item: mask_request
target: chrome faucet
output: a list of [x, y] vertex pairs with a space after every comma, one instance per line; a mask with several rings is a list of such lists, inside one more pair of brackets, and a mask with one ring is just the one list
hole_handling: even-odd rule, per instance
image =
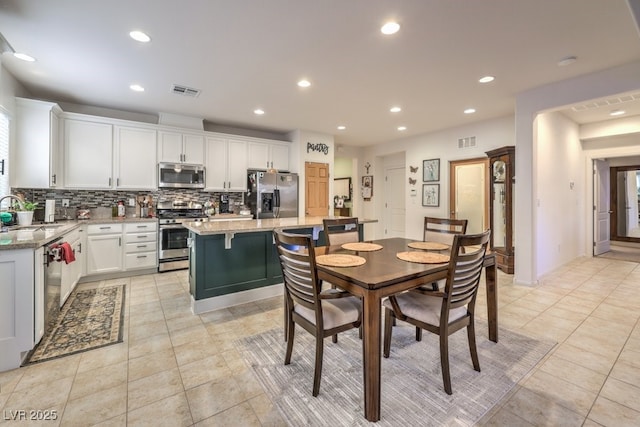
[[0, 207], [1, 205], [3, 200], [9, 198], [9, 199], [13, 199], [17, 202], [20, 209], [23, 210], [24, 210], [24, 205], [23, 200], [18, 197], [14, 195], [8, 195], [1, 198], [0, 199]]

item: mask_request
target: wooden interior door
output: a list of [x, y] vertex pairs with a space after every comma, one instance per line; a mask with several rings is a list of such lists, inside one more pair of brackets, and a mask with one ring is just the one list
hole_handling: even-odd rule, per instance
[[305, 162], [305, 216], [328, 216], [329, 210], [329, 165], [324, 163]]

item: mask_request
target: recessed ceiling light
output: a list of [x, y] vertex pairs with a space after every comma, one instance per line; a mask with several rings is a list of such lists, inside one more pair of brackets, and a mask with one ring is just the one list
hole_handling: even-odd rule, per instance
[[577, 57], [575, 56], [568, 56], [563, 58], [556, 64], [559, 66], [566, 66], [574, 63], [577, 61]]
[[395, 113], [400, 112], [402, 110], [401, 107], [397, 106], [395, 106], [390, 108], [390, 112]]
[[342, 125], [337, 126], [337, 129], [340, 130], [345, 130], [346, 128], [346, 126]]
[[481, 83], [487, 83], [492, 82], [495, 78], [492, 76], [485, 76], [479, 79], [480, 84]]
[[137, 84], [132, 84], [131, 86], [130, 84], [130, 89], [137, 92], [143, 92], [145, 89], [141, 85]]
[[617, 116], [622, 115], [626, 113], [624, 110], [621, 110], [617, 109], [619, 110], [614, 110], [610, 112], [610, 116]]
[[399, 131], [404, 131], [408, 128], [405, 126], [398, 126], [397, 129]]
[[259, 115], [264, 115], [265, 113], [265, 111], [261, 109], [260, 110], [259, 108], [254, 110], [254, 114]]
[[386, 23], [382, 26], [380, 30], [383, 34], [388, 35], [394, 34], [399, 31], [400, 27], [401, 26], [397, 23], [392, 21]]
[[299, 81], [298, 81], [297, 85], [304, 88], [308, 87], [312, 84], [308, 81], [309, 80], [303, 79]]
[[473, 108], [468, 108], [464, 110], [464, 114], [472, 114], [476, 112], [477, 111]]
[[17, 58], [24, 61], [30, 62], [34, 62], [35, 60], [35, 58], [23, 53], [16, 53], [12, 54]]
[[134, 30], [129, 33], [130, 37], [135, 40], [144, 43], [150, 42], [151, 38], [145, 33], [141, 31], [137, 30]]

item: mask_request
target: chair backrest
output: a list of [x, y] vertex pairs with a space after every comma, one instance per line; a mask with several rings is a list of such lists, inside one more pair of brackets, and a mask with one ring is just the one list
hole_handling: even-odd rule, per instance
[[359, 234], [358, 219], [354, 217], [346, 218], [323, 219], [323, 228], [327, 241], [327, 245], [341, 245], [345, 243], [359, 242]]
[[281, 266], [283, 274], [283, 279], [289, 304], [295, 302], [313, 310], [319, 309], [319, 299], [318, 295], [321, 291], [321, 283], [318, 279], [315, 261], [315, 254], [312, 237], [308, 235], [303, 235], [287, 233], [280, 230], [274, 230], [274, 236]]
[[454, 308], [466, 305], [471, 302], [475, 302], [475, 298], [478, 288], [480, 280], [487, 247], [489, 242], [490, 229], [482, 233], [469, 235], [458, 234], [454, 236], [453, 243], [445, 288], [444, 290], [446, 303], [443, 303], [443, 315], [446, 304], [450, 308]]
[[458, 234], [465, 234], [466, 232], [468, 220], [464, 219], [452, 219], [444, 218], [424, 217], [424, 241], [428, 241], [437, 242], [449, 245], [452, 245], [454, 236]]

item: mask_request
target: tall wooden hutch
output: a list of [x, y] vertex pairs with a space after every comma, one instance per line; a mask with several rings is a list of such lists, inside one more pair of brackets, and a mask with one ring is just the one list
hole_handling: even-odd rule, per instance
[[515, 179], [515, 146], [505, 146], [485, 153], [489, 157], [490, 177], [490, 207], [491, 249], [496, 253], [496, 266], [509, 275], [514, 273], [515, 250], [514, 245], [514, 226], [513, 203]]

